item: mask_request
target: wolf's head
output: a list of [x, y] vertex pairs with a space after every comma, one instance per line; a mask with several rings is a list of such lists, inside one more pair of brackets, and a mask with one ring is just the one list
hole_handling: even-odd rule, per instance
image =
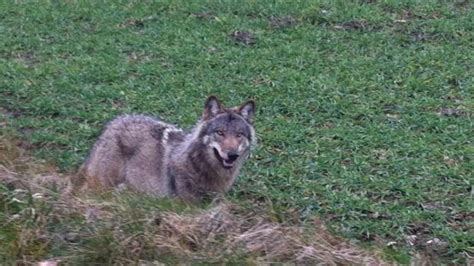
[[215, 164], [229, 170], [238, 168], [249, 155], [251, 148], [256, 144], [256, 136], [252, 122], [255, 111], [255, 105], [254, 101], [248, 101], [237, 107], [229, 108], [224, 108], [215, 96], [210, 96], [206, 101], [204, 111], [201, 120], [202, 125], [200, 130], [199, 137], [206, 147], [209, 156]]

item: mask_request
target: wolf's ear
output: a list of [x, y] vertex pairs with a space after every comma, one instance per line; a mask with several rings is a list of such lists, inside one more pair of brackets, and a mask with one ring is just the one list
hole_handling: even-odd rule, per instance
[[255, 112], [255, 102], [252, 100], [250, 100], [241, 105], [238, 110], [241, 116], [245, 118], [248, 122], [252, 123]]
[[205, 119], [209, 119], [217, 115], [222, 109], [221, 105], [218, 99], [214, 96], [209, 96], [205, 103], [205, 106], [203, 114], [203, 118]]

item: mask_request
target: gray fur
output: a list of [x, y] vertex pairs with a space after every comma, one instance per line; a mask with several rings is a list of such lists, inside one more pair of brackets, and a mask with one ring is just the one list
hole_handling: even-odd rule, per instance
[[83, 187], [96, 188], [116, 187], [124, 184], [136, 190], [160, 197], [179, 197], [185, 200], [193, 201], [209, 193], [224, 193], [230, 189], [256, 142], [256, 136], [252, 121], [255, 106], [252, 100], [239, 107], [231, 108], [223, 108], [216, 97], [210, 96], [206, 102], [202, 117], [198, 122], [189, 132], [185, 132], [175, 126], [151, 117], [140, 115], [128, 115], [120, 116], [108, 123], [92, 149], [88, 157], [81, 168], [80, 173], [86, 181]]

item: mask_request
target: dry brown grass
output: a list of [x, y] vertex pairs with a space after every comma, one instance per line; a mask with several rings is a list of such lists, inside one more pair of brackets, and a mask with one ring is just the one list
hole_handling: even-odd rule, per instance
[[[306, 226], [287, 225], [276, 222], [263, 210], [253, 210], [221, 200], [215, 202], [207, 209], [195, 209], [183, 212], [168, 211], [152, 213], [131, 206], [122, 198], [132, 195], [125, 192], [115, 194], [106, 201], [93, 195], [72, 196], [68, 189], [68, 176], [58, 173], [54, 167], [34, 159], [18, 146], [18, 142], [3, 136], [0, 140], [0, 182], [10, 188], [12, 192], [24, 191], [15, 195], [19, 201], [24, 200], [26, 194], [30, 195], [34, 202], [28, 211], [13, 214], [0, 222], [14, 224], [18, 230], [17, 239], [12, 241], [9, 260], [27, 264], [40, 261], [57, 262], [82, 262], [121, 263], [162, 261], [164, 257], [166, 261], [195, 262], [210, 262], [243, 261], [252, 264], [283, 262], [310, 264], [320, 263], [333, 265], [342, 264], [368, 264], [375, 265], [386, 264], [378, 254], [365, 250], [329, 233], [323, 224], [317, 220]], [[66, 251], [61, 257], [50, 253], [54, 246]], [[60, 225], [61, 232], [58, 237], [58, 230], [53, 230]], [[28, 225], [31, 220], [35, 220], [33, 227]], [[89, 240], [103, 240], [94, 244]], [[130, 225], [135, 225], [134, 230], [130, 230]], [[74, 218], [80, 222], [73, 224]], [[30, 214], [35, 207], [34, 215]]]
[[154, 239], [156, 246], [168, 249], [172, 252], [181, 256], [203, 259], [210, 258], [214, 261], [223, 261], [227, 257], [238, 256], [242, 254], [253, 257], [256, 261], [265, 262], [285, 262], [339, 264], [370, 264], [379, 265], [384, 263], [378, 256], [354, 246], [343, 240], [330, 234], [323, 224], [316, 222], [306, 228], [298, 226], [290, 226], [272, 222], [265, 215], [248, 217], [248, 211], [236, 205], [225, 203], [221, 203], [210, 209], [194, 214], [180, 215], [170, 212], [163, 214], [160, 222], [161, 234], [155, 235]]

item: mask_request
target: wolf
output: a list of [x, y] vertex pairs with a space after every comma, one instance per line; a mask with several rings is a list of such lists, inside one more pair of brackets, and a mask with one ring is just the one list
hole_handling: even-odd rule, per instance
[[211, 96], [206, 100], [201, 118], [191, 130], [185, 131], [174, 125], [153, 117], [142, 115], [123, 115], [116, 118], [107, 124], [80, 169], [79, 174], [83, 179], [82, 188], [99, 189], [125, 186], [144, 193], [160, 197], [177, 197], [187, 201], [196, 201], [209, 194], [222, 194], [228, 191], [235, 181], [243, 164], [247, 160], [257, 141], [253, 121], [255, 110], [255, 102], [251, 99], [237, 107], [227, 108], [223, 107], [217, 97]]

